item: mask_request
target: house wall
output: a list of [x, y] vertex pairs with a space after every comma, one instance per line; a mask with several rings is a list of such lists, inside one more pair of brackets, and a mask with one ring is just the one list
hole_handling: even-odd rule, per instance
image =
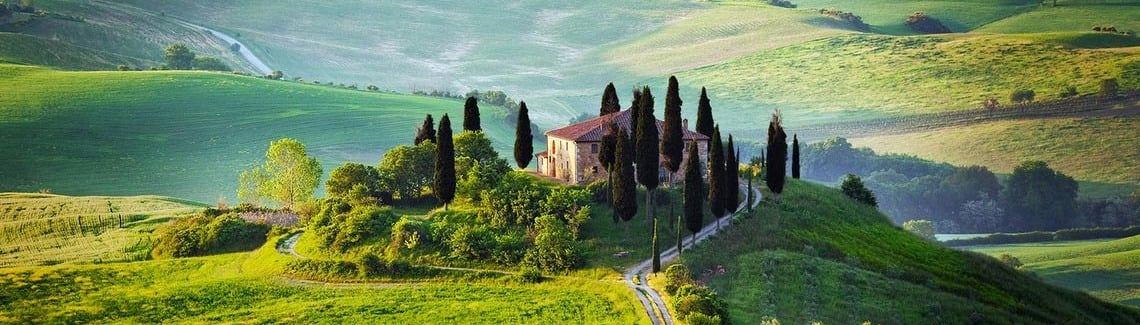
[[577, 147], [574, 142], [567, 140], [554, 137], [548, 137], [547, 151], [550, 162], [547, 164], [542, 172], [544, 175], [556, 178], [560, 180], [576, 180], [580, 173], [576, 172], [578, 168], [578, 164], [576, 163]]
[[[569, 183], [574, 184], [588, 183], [596, 180], [608, 178], [608, 173], [598, 160], [597, 153], [593, 152], [592, 145], [597, 144], [600, 151], [600, 143], [594, 142], [584, 142], [576, 144], [577, 163], [574, 173]], [[707, 161], [708, 141], [698, 141], [698, 153], [702, 163], [702, 177], [707, 177], [707, 166], [703, 165]], [[679, 182], [683, 181], [684, 171], [688, 161], [688, 146], [686, 145], [683, 151], [682, 157], [685, 157], [677, 172], [673, 174], [672, 181]], [[663, 183], [668, 180], [668, 176], [664, 176]], [[661, 174], [667, 174], [666, 170], [662, 169]], [[661, 156], [659, 161], [663, 161], [665, 157]]]

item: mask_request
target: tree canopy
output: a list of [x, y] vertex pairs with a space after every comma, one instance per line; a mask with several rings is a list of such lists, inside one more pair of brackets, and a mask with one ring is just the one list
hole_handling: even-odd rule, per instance
[[417, 145], [425, 141], [434, 142], [436, 141], [436, 131], [434, 127], [434, 123], [433, 118], [431, 114], [427, 114], [421, 126], [417, 128], [416, 136], [414, 140], [414, 144]]
[[669, 80], [665, 102], [664, 120], [660, 144], [660, 151], [664, 158], [664, 166], [671, 174], [678, 172], [683, 158], [684, 145], [683, 140], [683, 128], [681, 119], [682, 101], [679, 95], [678, 82], [676, 78], [671, 76]]
[[434, 194], [439, 201], [444, 204], [445, 211], [449, 203], [453, 200], [456, 189], [455, 149], [452, 137], [452, 133], [451, 124], [449, 116], [445, 113], [440, 122], [439, 129], [437, 133], [437, 142], [438, 146], [435, 152], [433, 190]]
[[725, 213], [725, 209], [724, 205], [725, 201], [724, 184], [723, 186], [725, 168], [723, 146], [719, 130], [719, 126], [714, 126], [713, 135], [710, 143], [708, 157], [709, 161], [708, 190], [708, 198], [710, 210], [715, 218], [719, 219]]
[[642, 91], [639, 106], [639, 115], [636, 131], [636, 151], [637, 179], [639, 184], [646, 187], [646, 189], [651, 191], [659, 185], [659, 137], [654, 114], [654, 99], [649, 87], [645, 86]]
[[[473, 96], [467, 98], [464, 107], [463, 131], [481, 131], [480, 119], [480, 115], [477, 98]], [[442, 121], [441, 123], [441, 129], [442, 127]]]
[[291, 208], [296, 203], [311, 200], [320, 178], [322, 171], [320, 164], [315, 158], [308, 156], [304, 145], [295, 139], [284, 138], [273, 142], [272, 141], [266, 154], [266, 162], [261, 166], [244, 172], [240, 175], [242, 187], [239, 191], [239, 196], [245, 202], [260, 202], [262, 198], [268, 198], [276, 201], [285, 208]]
[[523, 170], [527, 167], [534, 156], [533, 137], [528, 109], [524, 100], [520, 105], [516, 127], [516, 137], [514, 145], [514, 157], [518, 167]]
[[792, 167], [791, 165], [793, 179], [799, 179], [801, 171], [800, 162], [800, 148], [797, 134], [793, 134], [792, 157]]
[[695, 244], [695, 234], [700, 230], [703, 223], [703, 203], [705, 199], [704, 186], [704, 181], [701, 174], [701, 164], [699, 160], [698, 147], [696, 141], [690, 141], [688, 148], [688, 164], [686, 164], [684, 179], [684, 197], [683, 208], [685, 219], [685, 226], [693, 235], [693, 240]]
[[179, 43], [169, 46], [164, 50], [165, 54], [165, 57], [168, 68], [176, 70], [190, 70], [193, 66], [196, 55], [184, 44]]
[[615, 152], [617, 143], [618, 129], [619, 128], [616, 123], [611, 120], [606, 123], [606, 130], [601, 140], [600, 149], [598, 153], [598, 158], [603, 167], [607, 169], [608, 172], [612, 173], [612, 166], [615, 161]]
[[616, 88], [612, 82], [605, 87], [601, 101], [599, 116], [615, 113], [621, 110], [619, 99], [617, 95]]
[[434, 177], [434, 173], [436, 145], [432, 142], [426, 141], [414, 146], [402, 145], [393, 148], [386, 152], [380, 162], [377, 170], [381, 181], [381, 189], [392, 193], [402, 200], [413, 200], [419, 197], [424, 188], [432, 184]]
[[1071, 177], [1053, 170], [1044, 161], [1028, 161], [1016, 166], [1006, 182], [1006, 186], [1001, 196], [1002, 206], [1011, 218], [1014, 229], [1025, 230], [1051, 231], [1068, 226], [1077, 214], [1076, 203], [1078, 189], [1078, 183]]
[[725, 212], [733, 212], [739, 204], [739, 157], [734, 145], [733, 136], [730, 134], [724, 157], [725, 159], [725, 167], [723, 181], [724, 188]]
[[380, 178], [378, 170], [374, 167], [365, 165], [359, 163], [347, 162], [332, 171], [329, 179], [325, 182], [327, 195], [331, 197], [346, 197], [353, 188], [357, 185], [363, 185], [367, 191], [367, 195], [374, 197], [380, 197]]
[[786, 134], [782, 126], [781, 116], [780, 116], [778, 109], [772, 116], [769, 126], [768, 133], [768, 148], [766, 168], [765, 169], [767, 174], [766, 183], [771, 191], [775, 194], [777, 199], [782, 191], [784, 186], [787, 166], [787, 147]]
[[625, 129], [620, 129], [617, 135], [615, 153], [614, 173], [615, 175], [612, 187], [614, 212], [619, 216], [621, 220], [627, 222], [631, 220], [637, 212], [636, 193], [636, 186], [633, 167], [633, 156], [634, 146]]
[[698, 104], [697, 113], [696, 127], [695, 131], [711, 138], [714, 130], [715, 125], [711, 109], [711, 105], [708, 97], [707, 96], [706, 89], [702, 86], [700, 97]]

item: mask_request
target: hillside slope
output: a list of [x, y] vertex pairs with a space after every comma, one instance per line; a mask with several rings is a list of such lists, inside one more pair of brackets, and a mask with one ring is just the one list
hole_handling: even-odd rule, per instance
[[[978, 320], [993, 324], [1048, 324], [1052, 323], [1133, 324], [1140, 322], [1140, 312], [1134, 309], [1100, 301], [1088, 295], [1048, 285], [980, 254], [956, 251], [918, 238], [894, 226], [879, 211], [844, 197], [839, 191], [822, 186], [793, 180], [787, 184], [781, 203], [767, 202], [722, 235], [683, 256], [684, 263], [728, 300], [733, 322], [754, 323], [769, 315], [788, 323], [806, 323], [815, 320], [831, 323], [857, 323], [867, 320], [877, 323], [968, 323]], [[723, 275], [712, 271], [719, 265], [725, 269]]]
[[993, 256], [1008, 254], [1016, 257], [1025, 264], [1022, 268], [1036, 274], [1048, 282], [1067, 287], [1087, 291], [1100, 298], [1134, 306], [1140, 305], [1140, 284], [1134, 280], [1140, 275], [1140, 236], [1107, 241], [1101, 240], [981, 246], [966, 247], [965, 249], [981, 252]]
[[[71, 195], [162, 195], [213, 203], [222, 195], [235, 201], [239, 172], [263, 161], [269, 142], [284, 137], [296, 138], [307, 145], [309, 154], [319, 159], [326, 175], [346, 160], [376, 165], [388, 148], [413, 142], [415, 129], [427, 114], [433, 114], [437, 122], [447, 112], [457, 121], [462, 119], [462, 102], [454, 100], [349, 90], [326, 86], [267, 80], [219, 73], [184, 72], [65, 72], [26, 66], [0, 65], [0, 86], [6, 95], [0, 103], [0, 150], [6, 157], [0, 164], [0, 191], [36, 192], [42, 190]], [[502, 108], [483, 107], [483, 127], [500, 152], [508, 152], [513, 142], [513, 130]]]

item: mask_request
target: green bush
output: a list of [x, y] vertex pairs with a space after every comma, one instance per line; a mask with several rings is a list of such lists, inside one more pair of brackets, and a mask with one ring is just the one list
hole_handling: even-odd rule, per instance
[[690, 325], [719, 325], [723, 323], [720, 317], [716, 315], [711, 316], [698, 312], [692, 312], [685, 318], [686, 322]]
[[377, 256], [371, 253], [366, 253], [361, 256], [356, 264], [360, 277], [373, 277], [381, 274], [385, 271], [386, 267], [385, 263]]
[[1044, 242], [1054, 240], [1054, 232], [1048, 232], [1034, 231], [1036, 232], [1018, 233], [1010, 234], [1002, 233], [994, 234], [982, 237], [968, 239], [952, 240], [944, 242], [946, 246], [988, 245], [1021, 243]]
[[935, 230], [934, 225], [931, 221], [927, 220], [920, 220], [909, 220], [904, 223], [903, 226], [904, 229], [917, 235], [922, 238], [929, 240], [936, 240], [935, 235]]
[[392, 240], [389, 247], [400, 249], [406, 248], [409, 249], [414, 249], [421, 245], [430, 244], [431, 239], [429, 226], [422, 220], [405, 217], [401, 217], [397, 222], [393, 224], [391, 231], [391, 236]]
[[847, 196], [857, 201], [873, 206], [877, 206], [877, 201], [873, 192], [865, 187], [860, 177], [853, 174], [848, 174], [844, 179], [841, 185], [842, 192]]
[[285, 273], [294, 276], [307, 279], [322, 280], [351, 279], [356, 278], [359, 274], [359, 268], [355, 263], [341, 260], [301, 259], [296, 259], [288, 262], [285, 267]]
[[309, 227], [313, 235], [317, 237], [320, 247], [341, 253], [365, 243], [375, 238], [383, 238], [387, 236], [397, 218], [388, 207], [381, 208], [373, 204], [364, 204], [355, 207], [341, 199], [334, 198], [324, 200], [320, 203], [321, 209], [310, 221]]
[[520, 269], [520, 272], [518, 276], [521, 281], [525, 283], [538, 283], [544, 280], [542, 273], [539, 269], [529, 266], [525, 266]]
[[159, 240], [152, 252], [153, 258], [173, 258], [249, 250], [259, 247], [264, 244], [271, 227], [264, 224], [248, 222], [237, 216], [236, 212], [223, 213], [216, 210], [206, 210], [198, 215], [177, 220], [159, 228]]
[[453, 232], [447, 242], [448, 248], [451, 250], [450, 257], [463, 260], [478, 260], [490, 257], [492, 249], [495, 245], [495, 241], [494, 234], [485, 227], [466, 224], [461, 226]]
[[1023, 264], [1018, 258], [1008, 254], [1002, 254], [997, 257], [999, 261], [1008, 266], [1015, 269], [1020, 269]]
[[674, 264], [667, 267], [665, 274], [666, 278], [665, 289], [666, 293], [670, 295], [675, 295], [681, 286], [693, 284], [689, 272], [688, 267], [683, 264]]
[[563, 222], [552, 216], [543, 216], [535, 220], [538, 234], [535, 238], [535, 247], [528, 251], [522, 263], [547, 271], [552, 272], [567, 270], [577, 265], [580, 261], [580, 254], [572, 235]]

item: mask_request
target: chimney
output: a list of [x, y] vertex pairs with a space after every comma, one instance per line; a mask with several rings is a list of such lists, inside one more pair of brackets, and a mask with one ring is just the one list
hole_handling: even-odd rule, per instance
[[683, 129], [687, 130], [689, 129], [688, 124], [688, 119], [683, 119], [682, 121], [683, 125]]

